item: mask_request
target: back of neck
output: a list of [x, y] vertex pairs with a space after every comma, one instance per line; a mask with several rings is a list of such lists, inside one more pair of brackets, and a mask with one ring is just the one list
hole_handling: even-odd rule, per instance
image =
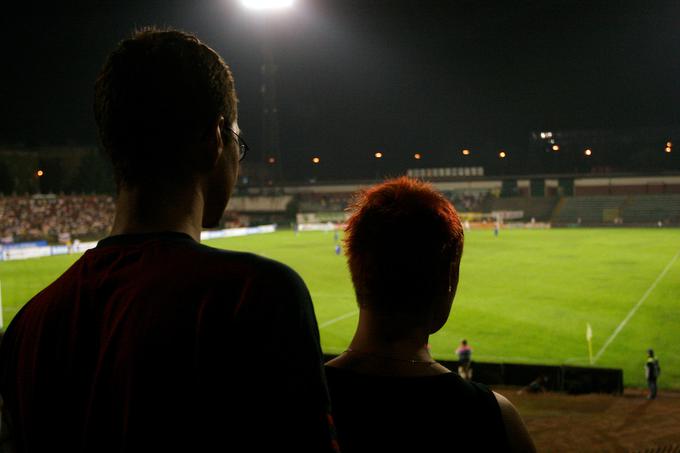
[[202, 218], [202, 201], [199, 191], [180, 192], [176, 191], [163, 193], [146, 191], [135, 188], [130, 189], [123, 187], [119, 192], [116, 202], [116, 212], [112, 229], [110, 235], [150, 233], [154, 232], [171, 231], [186, 233], [199, 242], [200, 237]]

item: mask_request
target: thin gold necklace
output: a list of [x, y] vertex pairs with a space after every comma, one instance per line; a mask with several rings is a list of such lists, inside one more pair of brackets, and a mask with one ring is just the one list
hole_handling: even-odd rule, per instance
[[438, 363], [434, 360], [428, 360], [408, 359], [389, 356], [355, 350], [351, 348], [347, 348], [344, 353], [353, 353], [361, 355], [383, 359], [396, 361], [403, 362], [407, 362], [413, 364], [425, 364], [429, 366]]

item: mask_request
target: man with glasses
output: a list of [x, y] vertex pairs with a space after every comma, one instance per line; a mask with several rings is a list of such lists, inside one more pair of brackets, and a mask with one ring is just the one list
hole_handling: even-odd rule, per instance
[[223, 134], [225, 130], [226, 130], [235, 137], [239, 147], [239, 162], [241, 162], [245, 157], [249, 148], [243, 138], [237, 133], [231, 129], [227, 128], [223, 128]]
[[308, 290], [298, 275], [287, 266], [255, 255], [214, 249], [200, 244], [201, 228], [217, 226], [234, 187], [239, 166], [248, 148], [239, 135], [234, 84], [229, 68], [215, 52], [188, 33], [148, 29], [122, 42], [109, 56], [96, 81], [94, 109], [102, 144], [113, 165], [118, 189], [115, 220], [110, 235], [85, 254], [57, 280], [27, 303], [10, 325], [0, 349], [0, 393], [4, 399], [3, 420], [18, 451], [172, 452], [177, 451], [328, 451], [334, 449], [317, 326]]

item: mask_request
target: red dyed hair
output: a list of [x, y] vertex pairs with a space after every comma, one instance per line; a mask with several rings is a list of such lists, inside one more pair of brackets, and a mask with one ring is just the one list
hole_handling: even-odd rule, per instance
[[359, 303], [364, 306], [382, 309], [404, 311], [421, 311], [428, 308], [428, 303], [435, 297], [437, 289], [448, 284], [452, 262], [455, 267], [456, 276], [462, 253], [464, 235], [462, 225], [453, 205], [429, 184], [406, 177], [399, 177], [359, 192], [350, 208], [351, 216], [347, 223], [345, 241], [350, 271]]

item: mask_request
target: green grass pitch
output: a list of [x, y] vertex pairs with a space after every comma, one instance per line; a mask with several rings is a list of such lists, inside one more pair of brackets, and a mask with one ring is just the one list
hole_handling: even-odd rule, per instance
[[[593, 328], [593, 355], [600, 353], [596, 366], [623, 368], [625, 385], [644, 386], [643, 367], [646, 349], [651, 346], [657, 351], [662, 369], [659, 386], [680, 389], [680, 350], [677, 346], [680, 328], [680, 231], [669, 229], [555, 229], [551, 230], [503, 230], [497, 239], [490, 231], [467, 232], [459, 288], [448, 324], [430, 339], [433, 355], [441, 359], [455, 359], [453, 352], [461, 338], [467, 338], [474, 350], [473, 358], [479, 361], [587, 365], [586, 322]], [[295, 235], [288, 230], [271, 234], [206, 241], [208, 245], [236, 250], [247, 250], [287, 263], [302, 275], [313, 297], [324, 351], [338, 354], [347, 346], [357, 322], [357, 308], [344, 256], [335, 256], [333, 233], [306, 232]], [[78, 256], [62, 256], [0, 263], [5, 325], [23, 303], [53, 280], [75, 260]], [[618, 328], [616, 336], [603, 348]]]

